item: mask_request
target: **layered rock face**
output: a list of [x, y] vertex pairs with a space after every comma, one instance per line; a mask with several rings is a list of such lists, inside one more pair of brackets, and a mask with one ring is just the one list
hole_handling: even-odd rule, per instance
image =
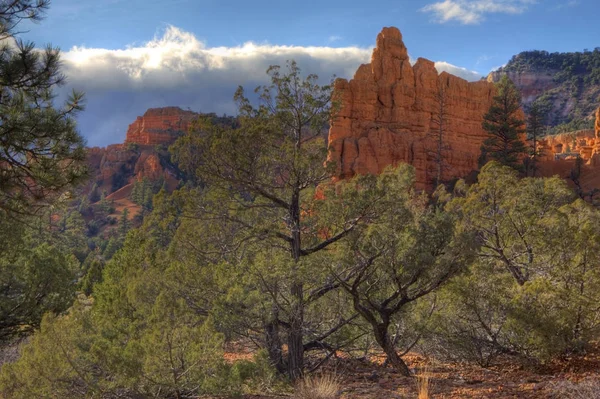
[[489, 110], [495, 90], [492, 83], [481, 81], [472, 83], [444, 72], [439, 74], [431, 61], [419, 57], [414, 67], [410, 64], [408, 54], [399, 29], [391, 27], [383, 29], [377, 38], [377, 45], [372, 54], [371, 63], [361, 65], [352, 80], [337, 79], [334, 88], [334, 96], [340, 103], [340, 111], [332, 121], [329, 137], [329, 160], [336, 163], [338, 177], [345, 178], [356, 174], [379, 173], [387, 166], [402, 162], [412, 164], [416, 170], [416, 184], [418, 188], [430, 188], [436, 177], [437, 125], [434, 120], [440, 115], [439, 92], [445, 92], [442, 180], [464, 177], [477, 168], [481, 145], [486, 138], [482, 125], [483, 115]]
[[137, 117], [136, 121], [129, 125], [127, 132], [125, 143], [133, 143], [141, 145], [149, 145], [170, 144], [175, 141], [181, 132], [187, 131], [191, 122], [198, 114], [191, 111], [185, 111], [178, 107], [166, 107], [162, 108], [149, 108], [143, 116]]
[[[487, 76], [487, 80], [492, 83], [496, 83], [506, 74], [520, 90], [522, 98], [522, 104], [526, 107], [528, 106], [541, 95], [558, 87], [559, 85], [554, 79], [554, 74], [559, 71], [551, 70], [546, 73], [534, 72], [497, 72], [499, 71], [492, 72]], [[563, 110], [568, 113], [569, 110]]]

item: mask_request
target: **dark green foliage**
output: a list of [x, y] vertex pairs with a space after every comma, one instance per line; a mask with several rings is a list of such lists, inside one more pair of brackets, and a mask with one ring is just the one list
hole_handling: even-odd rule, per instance
[[527, 151], [524, 143], [522, 140], [522, 135], [525, 131], [524, 127], [525, 123], [520, 117], [521, 96], [514, 84], [507, 76], [503, 76], [500, 82], [497, 83], [497, 93], [489, 110], [484, 116], [484, 120], [482, 124], [483, 128], [488, 134], [488, 138], [484, 142], [481, 149], [481, 155], [480, 164], [483, 165], [489, 160], [497, 160], [502, 164], [517, 169], [521, 169], [522, 165], [522, 160]]
[[251, 378], [271, 384], [274, 372], [260, 357], [252, 364], [247, 362], [233, 367], [223, 360], [223, 335], [215, 330], [213, 320], [194, 306], [194, 298], [204, 298], [210, 290], [209, 280], [193, 279], [181, 284], [181, 277], [211, 273], [211, 268], [197, 263], [185, 273], [188, 266], [169, 256], [169, 250], [158, 237], [168, 235], [168, 226], [160, 216], [150, 215], [142, 228], [128, 235], [125, 245], [104, 268], [101, 282], [98, 277], [99, 257], [94, 253], [87, 262], [88, 274], [83, 288], [94, 296], [94, 301], [78, 300], [67, 315], [56, 317], [49, 314], [44, 320], [40, 330], [23, 349], [23, 354], [18, 362], [4, 366], [0, 374], [0, 393], [5, 397], [18, 398], [41, 397], [64, 397], [77, 398], [100, 397], [197, 397], [205, 394], [234, 395], [240, 391], [246, 379]]
[[28, 225], [22, 225], [9, 219], [0, 219], [0, 286], [0, 345], [15, 337], [30, 334], [34, 328], [38, 327], [44, 312], [62, 312], [69, 307], [74, 297], [76, 280], [79, 263], [76, 257], [70, 254], [70, 249], [75, 243], [67, 237], [52, 231], [52, 227], [44, 219], [32, 218], [27, 219]]
[[478, 181], [463, 194], [451, 200], [447, 206], [460, 217], [459, 229], [476, 233], [481, 244], [478, 257], [465, 274], [454, 280], [440, 296], [441, 312], [437, 314], [438, 343], [442, 342], [443, 352], [448, 357], [476, 360], [483, 365], [489, 365], [498, 354], [514, 353], [541, 361], [563, 354], [585, 348], [600, 332], [597, 309], [600, 261], [595, 252], [600, 245], [599, 211], [577, 198], [560, 178], [534, 178], [518, 179], [515, 171], [492, 162], [482, 169]]
[[425, 198], [412, 192], [414, 170], [405, 164], [395, 169], [388, 168], [379, 177], [368, 176], [362, 177], [336, 188], [324, 195], [335, 198], [334, 192], [340, 192], [339, 197], [350, 203], [371, 202], [372, 221], [353, 232], [339, 249], [342, 267], [335, 261], [330, 267], [331, 272], [349, 297], [354, 309], [370, 326], [375, 340], [387, 355], [387, 361], [405, 375], [410, 375], [409, 368], [397, 353], [397, 347], [410, 348], [418, 338], [420, 331], [415, 325], [396, 332], [396, 336], [392, 339], [392, 328], [393, 324], [404, 325], [412, 318], [406, 315], [411, 310], [416, 313], [414, 305], [446, 283], [469, 263], [474, 254], [474, 236], [466, 232], [455, 234], [455, 220], [451, 214], [433, 206], [428, 207]]
[[[191, 220], [196, 220], [195, 226], [212, 221], [213, 257], [225, 256], [225, 261], [234, 254], [227, 253], [237, 246], [245, 254], [243, 260], [253, 275], [263, 275], [270, 259], [276, 259], [280, 282], [273, 278], [278, 274], [270, 271], [268, 278], [252, 281], [250, 285], [242, 288], [253, 291], [271, 304], [256, 315], [265, 330], [266, 346], [273, 364], [281, 371], [286, 368], [292, 380], [302, 375], [303, 371], [306, 319], [309, 308], [315, 300], [310, 298], [307, 289], [328, 285], [322, 272], [302, 272], [307, 268], [316, 266], [316, 254], [342, 238], [354, 227], [349, 220], [338, 220], [329, 239], [319, 237], [318, 219], [301, 217], [314, 201], [315, 187], [331, 178], [331, 169], [322, 167], [326, 157], [326, 145], [321, 135], [330, 117], [331, 87], [317, 85], [317, 76], [309, 75], [304, 79], [296, 63], [291, 61], [285, 70], [275, 65], [267, 70], [272, 85], [256, 88], [261, 103], [257, 108], [245, 97], [243, 89], [239, 88], [234, 97], [239, 109], [239, 124], [234, 127], [214, 124], [206, 119], [199, 121], [195, 130], [180, 138], [171, 148], [173, 158], [186, 173], [197, 176], [195, 181], [206, 184], [206, 192], [193, 203]], [[289, 349], [285, 360], [282, 355], [282, 337], [286, 338]], [[200, 252], [197, 243], [191, 246], [190, 251]], [[284, 317], [287, 331], [279, 331]], [[265, 295], [272, 291], [271, 300]], [[332, 289], [325, 289], [323, 296]], [[200, 241], [204, 233], [198, 233]]]
[[549, 70], [561, 71], [555, 77], [556, 80], [563, 82], [574, 78], [578, 75], [585, 75], [583, 82], [586, 85], [596, 85], [600, 84], [600, 46], [592, 51], [560, 53], [550, 53], [546, 51], [526, 51], [512, 57], [506, 66], [502, 67], [499, 71], [512, 72], [546, 72]]
[[133, 186], [131, 194], [131, 201], [143, 207], [143, 211], [151, 211], [153, 208], [153, 196], [157, 193], [163, 188], [165, 181], [162, 177], [156, 180], [151, 180], [144, 176], [141, 181], [137, 180], [133, 183]]
[[[82, 109], [82, 94], [74, 93], [62, 108], [54, 108], [53, 103], [53, 90], [64, 84], [64, 77], [60, 71], [59, 49], [48, 46], [44, 51], [37, 51], [33, 44], [17, 39], [5, 39], [0, 46], [0, 114], [2, 121], [0, 128], [0, 141], [2, 150], [0, 154], [0, 210], [10, 215], [36, 212], [39, 208], [47, 205], [75, 183], [80, 181], [86, 175], [84, 141], [75, 128], [74, 116]], [[4, 39], [16, 33], [19, 22], [25, 19], [39, 20], [49, 4], [48, 0], [16, 0], [0, 2], [0, 37]]]
[[88, 296], [92, 294], [94, 284], [101, 282], [102, 278], [102, 271], [104, 267], [104, 258], [100, 256], [96, 251], [90, 252], [83, 265], [84, 276], [81, 282], [81, 289], [84, 294]]
[[527, 138], [529, 142], [529, 158], [526, 158], [526, 165], [525, 163], [526, 171], [528, 176], [535, 176], [537, 172], [539, 159], [543, 154], [542, 148], [539, 142], [542, 137], [543, 137], [545, 128], [544, 124], [545, 116], [542, 109], [539, 104], [534, 102], [528, 111], [527, 124]]
[[552, 135], [556, 134], [567, 133], [576, 131], [581, 130], [589, 130], [594, 129], [594, 125], [595, 121], [592, 119], [574, 119], [567, 123], [562, 123], [548, 130], [548, 134]]

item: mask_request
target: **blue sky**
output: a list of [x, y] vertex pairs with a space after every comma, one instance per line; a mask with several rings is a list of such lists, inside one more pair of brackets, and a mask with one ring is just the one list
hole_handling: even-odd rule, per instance
[[315, 72], [325, 79], [333, 75], [350, 77], [359, 64], [368, 61], [377, 33], [385, 26], [395, 26], [400, 29], [412, 58], [423, 57], [436, 61], [438, 67], [473, 80], [506, 63], [512, 55], [525, 50], [575, 51], [600, 47], [600, 0], [440, 0], [318, 1], [148, 0], [54, 0], [45, 20], [35, 25], [22, 25], [27, 32], [21, 36], [41, 46], [51, 43], [62, 48], [69, 88], [86, 91], [87, 109], [79, 118], [80, 129], [91, 146], [122, 142], [128, 124], [149, 107], [175, 105], [203, 112], [233, 113], [231, 97], [238, 83], [250, 88], [263, 82], [266, 66], [294, 57], [306, 72]]

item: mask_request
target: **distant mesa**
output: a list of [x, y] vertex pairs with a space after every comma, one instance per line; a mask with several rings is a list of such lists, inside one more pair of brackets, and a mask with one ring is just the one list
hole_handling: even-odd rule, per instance
[[127, 144], [151, 145], [172, 144], [180, 134], [187, 131], [191, 122], [198, 114], [194, 112], [183, 110], [178, 107], [165, 107], [163, 108], [151, 108], [147, 110], [143, 116], [138, 116], [136, 120], [130, 125], [127, 131], [125, 142]]

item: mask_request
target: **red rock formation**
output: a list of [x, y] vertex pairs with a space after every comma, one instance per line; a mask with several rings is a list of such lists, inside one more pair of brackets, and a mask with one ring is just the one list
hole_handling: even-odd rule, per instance
[[436, 141], [432, 133], [436, 127], [433, 121], [439, 103], [436, 99], [436, 94], [441, 86], [445, 89], [447, 101], [444, 146], [444, 159], [445, 165], [442, 178], [446, 180], [467, 175], [476, 168], [481, 145], [487, 136], [481, 126], [484, 115], [490, 107], [494, 93], [494, 85], [485, 81], [470, 82], [444, 72], [439, 75], [431, 61], [421, 58], [412, 67], [400, 31], [396, 28], [384, 28], [377, 38], [377, 45], [373, 52], [371, 63], [361, 65], [352, 80], [337, 79], [333, 93], [342, 105], [331, 125], [329, 139], [329, 160], [337, 163], [337, 176], [342, 178], [364, 173], [379, 173], [388, 165], [404, 162], [412, 164], [416, 170], [416, 183], [419, 188], [430, 187], [435, 178], [435, 155]]
[[136, 121], [129, 125], [126, 137], [125, 143], [133, 143], [143, 145], [170, 144], [175, 141], [179, 134], [186, 131], [189, 128], [190, 122], [198, 115], [191, 111], [185, 111], [177, 107], [166, 107], [164, 108], [154, 108], [147, 110], [143, 116], [137, 118]]
[[543, 140], [543, 147], [546, 153], [552, 155], [552, 157], [546, 157], [547, 161], [556, 158], [564, 158], [580, 156], [583, 160], [588, 161], [592, 156], [596, 143], [596, 138], [593, 130], [582, 130], [545, 137]]
[[596, 152], [600, 154], [600, 107], [599, 107], [596, 112], [595, 132], [596, 144]]
[[[557, 175], [563, 178], [579, 192], [586, 200], [595, 201], [596, 190], [600, 189], [600, 107], [596, 113], [596, 124], [595, 130], [585, 130], [546, 137], [543, 142], [547, 154], [539, 165], [540, 176], [550, 176]], [[581, 163], [577, 158], [581, 158]]]
[[[93, 177], [90, 187], [95, 183], [100, 190], [110, 195], [113, 191], [145, 177], [155, 181], [163, 177], [171, 186], [177, 185], [171, 183], [176, 182], [173, 172], [165, 169], [161, 164], [160, 159], [153, 146], [161, 144], [171, 144], [180, 134], [188, 129], [191, 121], [198, 115], [194, 112], [182, 110], [176, 107], [149, 109], [142, 117], [138, 117], [135, 122], [130, 125], [126, 137], [125, 144], [115, 144], [102, 148], [88, 148], [88, 163]], [[129, 144], [139, 144], [137, 148]]]

